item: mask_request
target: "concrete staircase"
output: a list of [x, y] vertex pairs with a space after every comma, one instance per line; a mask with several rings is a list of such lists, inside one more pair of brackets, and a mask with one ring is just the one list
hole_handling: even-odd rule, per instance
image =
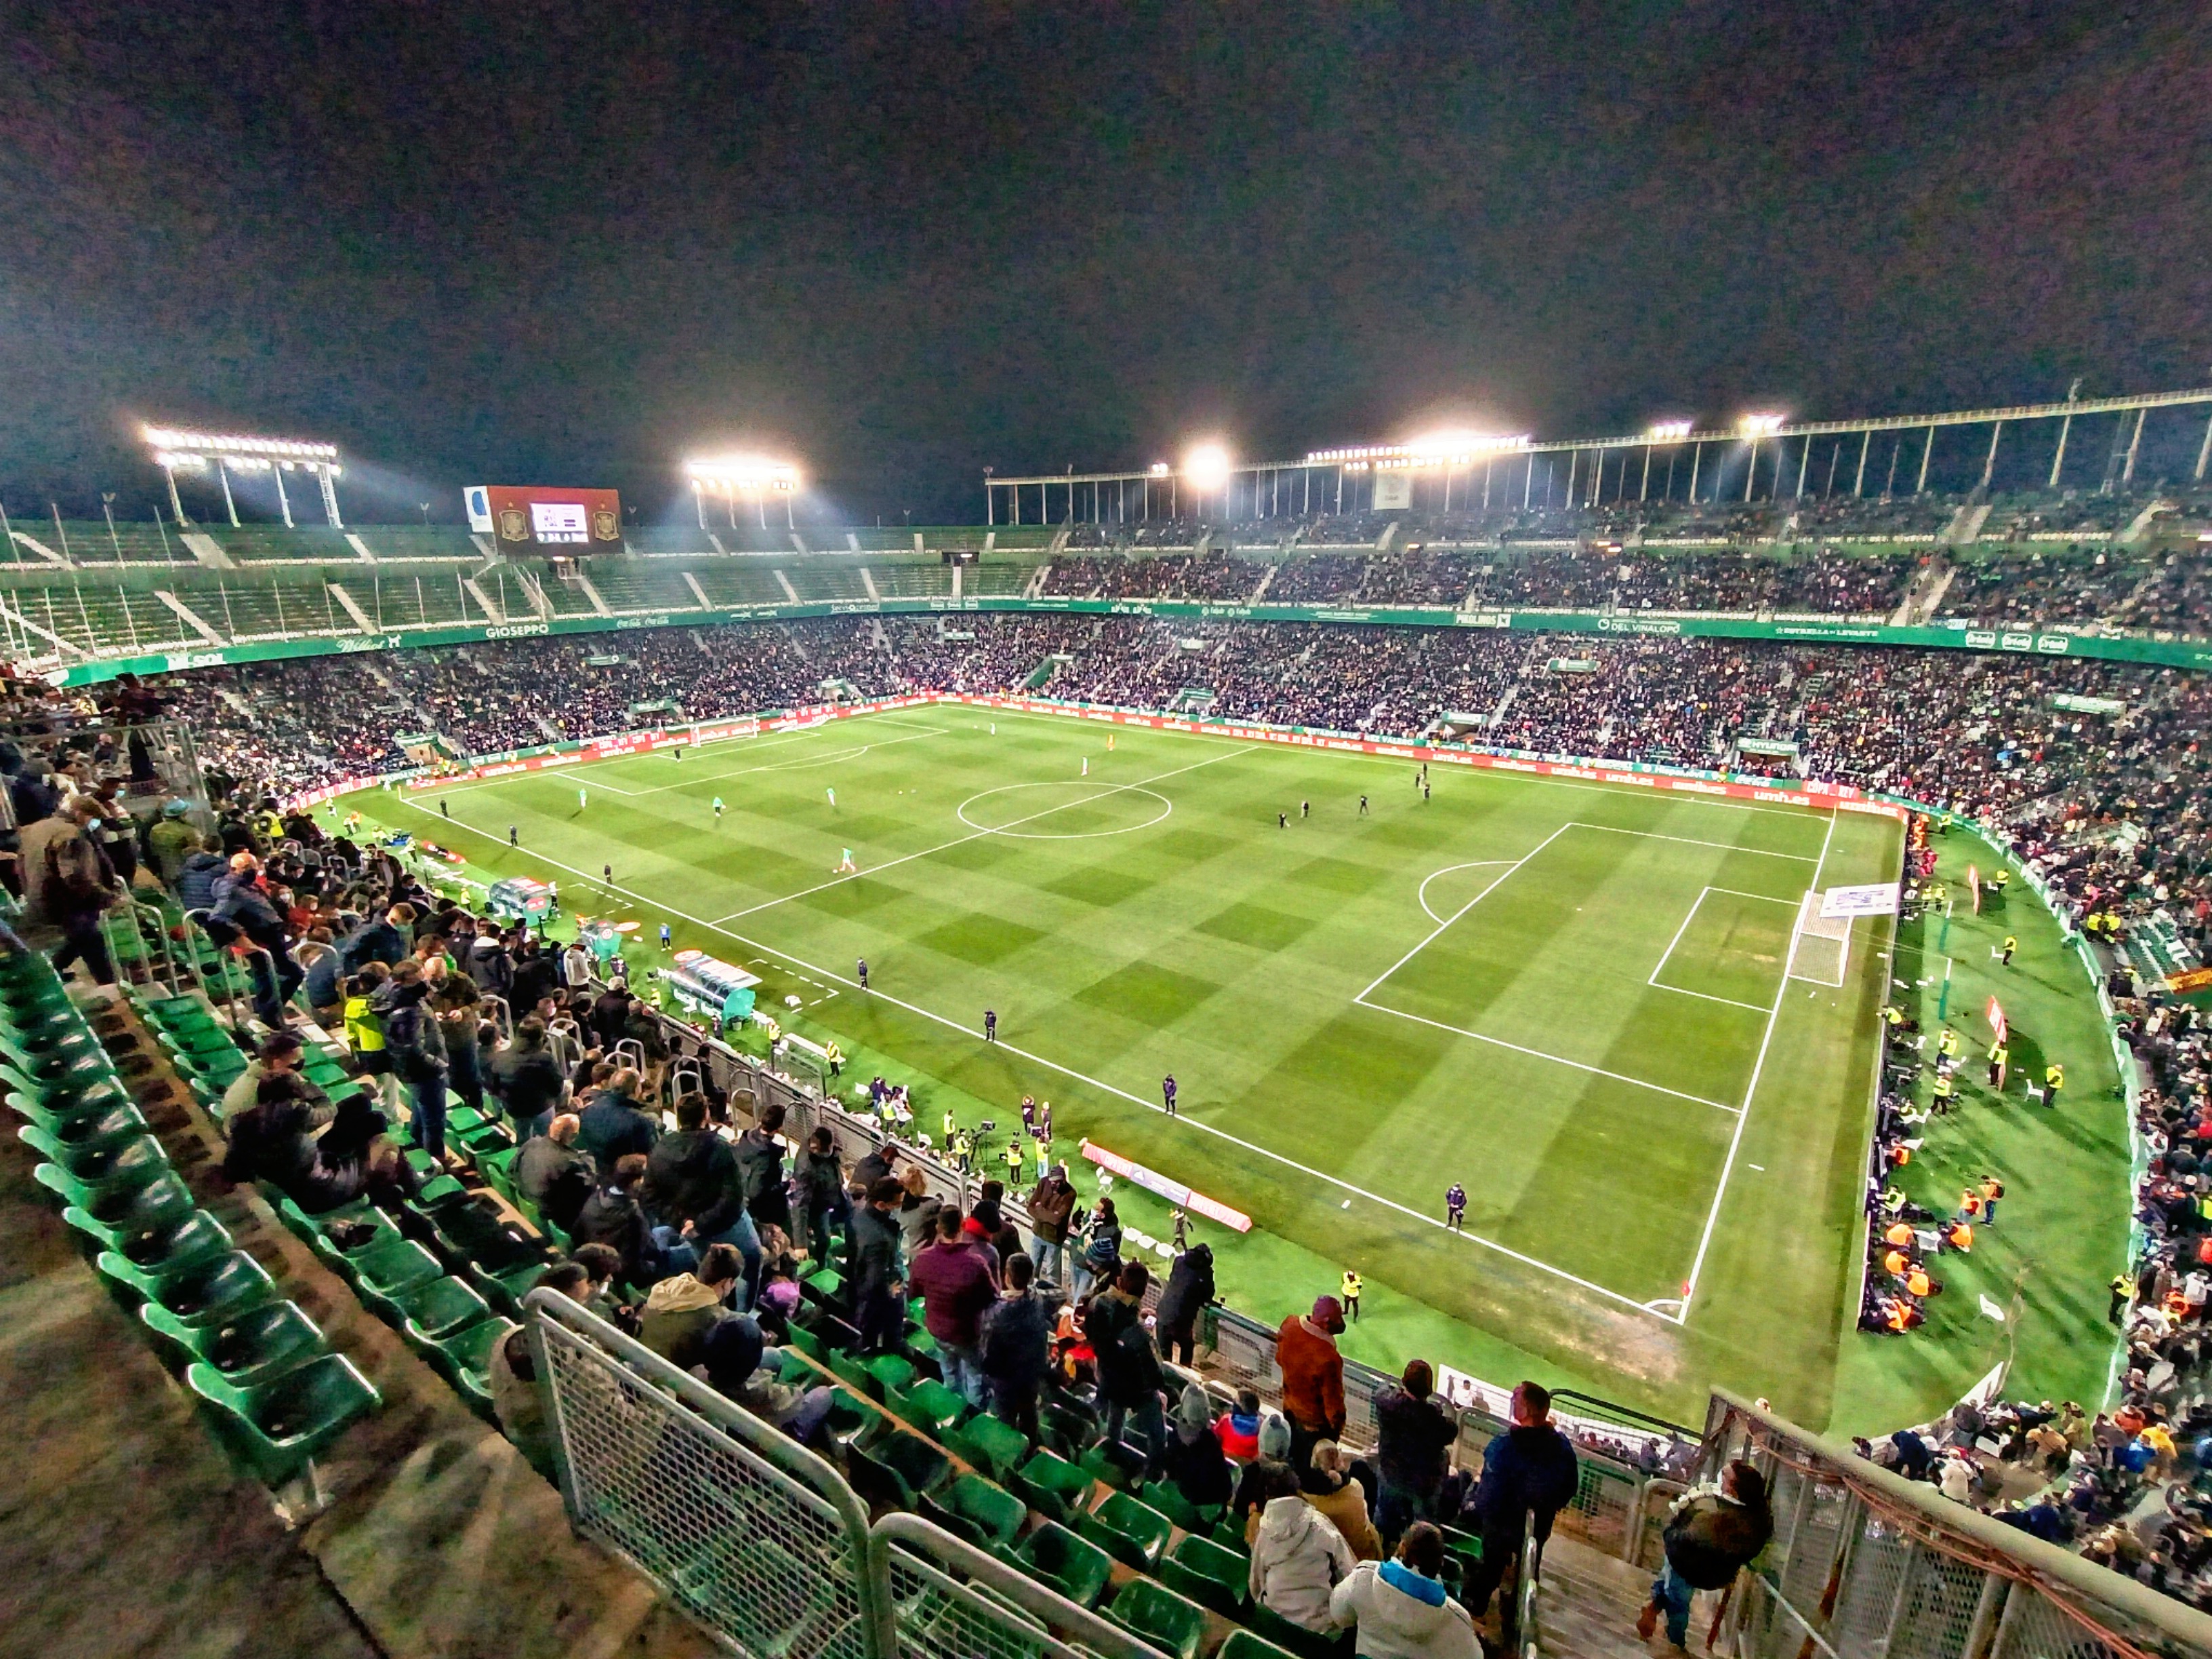
[[1921, 626], [1937, 611], [1958, 574], [1957, 568], [1939, 553], [1914, 580], [1898, 607], [1888, 620], [1888, 626]]
[[1984, 501], [1964, 505], [1958, 508], [1939, 538], [1940, 544], [1946, 546], [1965, 546], [1975, 542], [1992, 509], [1990, 503]]
[[[1537, 1598], [1538, 1646], [1545, 1659], [1646, 1659], [1665, 1650], [1663, 1630], [1648, 1644], [1638, 1637], [1634, 1621], [1648, 1598], [1652, 1573], [1557, 1534], [1546, 1546]], [[1700, 1593], [1692, 1604], [1690, 1639], [1692, 1651], [1702, 1651], [1702, 1638], [1717, 1605], [1717, 1597]]]

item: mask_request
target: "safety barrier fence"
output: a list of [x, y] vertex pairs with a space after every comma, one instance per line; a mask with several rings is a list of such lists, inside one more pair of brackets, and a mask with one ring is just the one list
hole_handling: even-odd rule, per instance
[[788, 1659], [1158, 1659], [1157, 1648], [916, 1516], [893, 1514], [871, 1526], [866, 1508], [834, 1465], [556, 1292], [539, 1291], [527, 1297], [531, 1335], [565, 1503], [573, 1528], [621, 1557], [737, 1654]]
[[1729, 1595], [1722, 1648], [1742, 1659], [2204, 1659], [2212, 1655], [2212, 1617], [1910, 1482], [1725, 1391], [1715, 1390], [1709, 1412], [1702, 1476], [1713, 1480], [1730, 1459], [1748, 1460], [1766, 1478], [1776, 1530], [1769, 1550]]

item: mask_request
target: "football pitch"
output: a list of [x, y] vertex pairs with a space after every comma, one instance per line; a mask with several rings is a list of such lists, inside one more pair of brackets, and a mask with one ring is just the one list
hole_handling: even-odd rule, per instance
[[[1086, 1136], [1241, 1209], [1296, 1251], [1271, 1254], [1211, 1227], [1231, 1301], [1272, 1322], [1357, 1266], [1374, 1288], [1465, 1326], [1470, 1341], [1440, 1357], [1491, 1375], [1520, 1364], [1632, 1402], [1692, 1412], [1709, 1382], [1730, 1382], [1821, 1421], [1838, 1340], [1856, 1313], [1860, 1183], [1890, 924], [1862, 920], [1844, 940], [1799, 932], [1808, 892], [1897, 878], [1902, 828], [1890, 819], [1434, 764], [1425, 795], [1412, 762], [944, 702], [713, 744], [343, 802], [453, 846], [482, 873], [556, 878], [567, 911], [633, 917], [647, 947], [656, 927], [763, 975], [763, 1006], [800, 996], [799, 1027], [847, 1048], [848, 1084], [887, 1057], [917, 1076], [918, 1127], [935, 1130], [943, 1097], [1007, 1126], [1024, 1092], [1052, 1099], [1060, 1152]], [[1455, 1180], [1468, 1194], [1463, 1233], [1445, 1228], [1443, 1194]], [[1162, 1079], [1177, 1079], [1179, 1115], [1162, 1111]]]

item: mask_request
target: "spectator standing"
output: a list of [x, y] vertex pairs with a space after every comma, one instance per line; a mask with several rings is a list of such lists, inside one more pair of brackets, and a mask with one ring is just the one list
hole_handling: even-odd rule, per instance
[[993, 1413], [1036, 1442], [1039, 1436], [1037, 1402], [1039, 1391], [1049, 1365], [1049, 1348], [1054, 1321], [1052, 1308], [1034, 1289], [1035, 1263], [1025, 1255], [1009, 1257], [1004, 1269], [1004, 1288], [998, 1300], [983, 1316], [979, 1335], [979, 1364], [988, 1389]]
[[1000, 1293], [983, 1248], [964, 1235], [957, 1208], [945, 1206], [936, 1214], [936, 1239], [914, 1254], [908, 1273], [910, 1287], [923, 1297], [925, 1327], [938, 1346], [945, 1382], [977, 1407], [984, 1404], [987, 1385], [979, 1352], [981, 1318]]
[[1361, 1659], [1483, 1659], [1485, 1650], [1468, 1611], [1449, 1595], [1442, 1580], [1446, 1554], [1442, 1532], [1432, 1523], [1419, 1521], [1409, 1528], [1394, 1559], [1360, 1563], [1330, 1594], [1330, 1613], [1337, 1626], [1356, 1626], [1355, 1654]]
[[1064, 1283], [1069, 1222], [1076, 1203], [1076, 1193], [1066, 1178], [1065, 1165], [1054, 1164], [1030, 1193], [1026, 1206], [1032, 1224], [1034, 1243], [1032, 1252], [1040, 1279], [1055, 1285]]
[[1549, 1421], [1550, 1392], [1532, 1382], [1522, 1382], [1511, 1396], [1512, 1426], [1490, 1441], [1473, 1502], [1481, 1534], [1481, 1560], [1469, 1573], [1467, 1586], [1468, 1607], [1475, 1618], [1481, 1619], [1509, 1565], [1519, 1555], [1529, 1519], [1533, 1517], [1533, 1536], [1539, 1551], [1548, 1538], [1556, 1511], [1575, 1495], [1579, 1470], [1571, 1443]]
[[632, 1285], [649, 1285], [659, 1278], [659, 1261], [650, 1237], [647, 1219], [637, 1194], [647, 1176], [647, 1158], [634, 1152], [621, 1156], [584, 1206], [572, 1234], [576, 1244], [601, 1243], [615, 1250], [623, 1261], [623, 1279]]
[[791, 1232], [792, 1217], [785, 1182], [780, 1133], [787, 1115], [783, 1104], [774, 1102], [763, 1109], [755, 1124], [738, 1138], [735, 1156], [747, 1210], [757, 1230], [772, 1225]]
[[1142, 1303], [1150, 1274], [1140, 1262], [1125, 1263], [1116, 1281], [1091, 1299], [1085, 1330], [1097, 1361], [1099, 1395], [1105, 1407], [1105, 1437], [1109, 1443], [1120, 1441], [1125, 1422], [1133, 1416], [1136, 1427], [1146, 1437], [1147, 1472], [1157, 1474], [1164, 1448], [1165, 1429], [1160, 1396], [1164, 1374], [1150, 1334], [1143, 1322]]
[[99, 984], [113, 984], [115, 972], [98, 925], [101, 913], [121, 895], [112, 868], [88, 826], [97, 821], [98, 808], [88, 797], [77, 796], [54, 815], [30, 823], [21, 831], [19, 856], [24, 878], [27, 921], [59, 927], [63, 939], [51, 958], [58, 973], [81, 960]]
[[1693, 1591], [1725, 1589], [1766, 1545], [1773, 1531], [1764, 1478], [1753, 1465], [1739, 1460], [1727, 1465], [1718, 1488], [1695, 1488], [1674, 1504], [1662, 1536], [1666, 1559], [1637, 1624], [1638, 1636], [1648, 1642], [1663, 1613], [1668, 1642], [1676, 1649], [1685, 1648]]
[[1334, 1340], [1346, 1327], [1337, 1299], [1325, 1295], [1316, 1299], [1309, 1316], [1287, 1317], [1279, 1329], [1275, 1358], [1282, 1376], [1281, 1404], [1292, 1428], [1291, 1464], [1303, 1470], [1313, 1446], [1322, 1439], [1340, 1439], [1346, 1422], [1343, 1384], [1344, 1362]]
[[1433, 1395], [1433, 1373], [1427, 1361], [1416, 1359], [1407, 1363], [1400, 1382], [1378, 1392], [1373, 1403], [1378, 1431], [1379, 1486], [1375, 1521], [1386, 1547], [1393, 1544], [1413, 1522], [1434, 1519], [1434, 1510], [1447, 1470], [1449, 1450], [1457, 1439], [1458, 1425]]
[[815, 1269], [829, 1265], [832, 1222], [842, 1231], [851, 1213], [842, 1164], [836, 1154], [834, 1136], [826, 1127], [817, 1127], [810, 1135], [793, 1177], [793, 1194], [797, 1203], [796, 1236], [803, 1236]]
[[1157, 1336], [1164, 1355], [1180, 1365], [1189, 1366], [1194, 1363], [1197, 1323], [1205, 1307], [1214, 1300], [1216, 1289], [1211, 1247], [1201, 1243], [1176, 1256], [1156, 1310]]
[[848, 1231], [848, 1243], [859, 1334], [858, 1352], [863, 1355], [884, 1352], [896, 1346], [902, 1335], [903, 1316], [900, 1298], [904, 1290], [905, 1270], [901, 1233], [894, 1212], [903, 1194], [898, 1181], [886, 1175], [867, 1189], [866, 1203], [854, 1217]]
[[199, 833], [189, 821], [190, 805], [183, 800], [173, 799], [164, 804], [159, 820], [147, 833], [149, 860], [163, 885], [175, 886], [187, 859], [202, 846]]
[[543, 1021], [533, 1015], [521, 1019], [511, 1044], [495, 1054], [488, 1074], [489, 1088], [512, 1121], [518, 1138], [525, 1141], [544, 1135], [562, 1097], [565, 1083], [562, 1069], [549, 1049], [547, 1030]]
[[677, 1130], [653, 1143], [648, 1158], [650, 1185], [655, 1208], [665, 1224], [656, 1242], [678, 1266], [687, 1265], [715, 1243], [731, 1244], [744, 1262], [745, 1292], [737, 1305], [743, 1311], [758, 1285], [763, 1255], [758, 1233], [745, 1210], [737, 1159], [728, 1142], [708, 1124], [705, 1097], [692, 1092], [676, 1103]]
[[398, 964], [373, 1001], [392, 1062], [394, 1073], [408, 1088], [411, 1105], [410, 1133], [416, 1146], [442, 1164], [446, 1158], [447, 1065], [440, 1023], [426, 1005], [430, 988], [420, 963], [410, 958]]

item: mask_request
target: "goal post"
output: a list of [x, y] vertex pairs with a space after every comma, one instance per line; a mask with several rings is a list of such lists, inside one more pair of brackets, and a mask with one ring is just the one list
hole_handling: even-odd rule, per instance
[[1792, 937], [1787, 977], [1834, 988], [1844, 985], [1853, 919], [1852, 915], [1824, 915], [1824, 894], [1816, 889], [1803, 894]]

